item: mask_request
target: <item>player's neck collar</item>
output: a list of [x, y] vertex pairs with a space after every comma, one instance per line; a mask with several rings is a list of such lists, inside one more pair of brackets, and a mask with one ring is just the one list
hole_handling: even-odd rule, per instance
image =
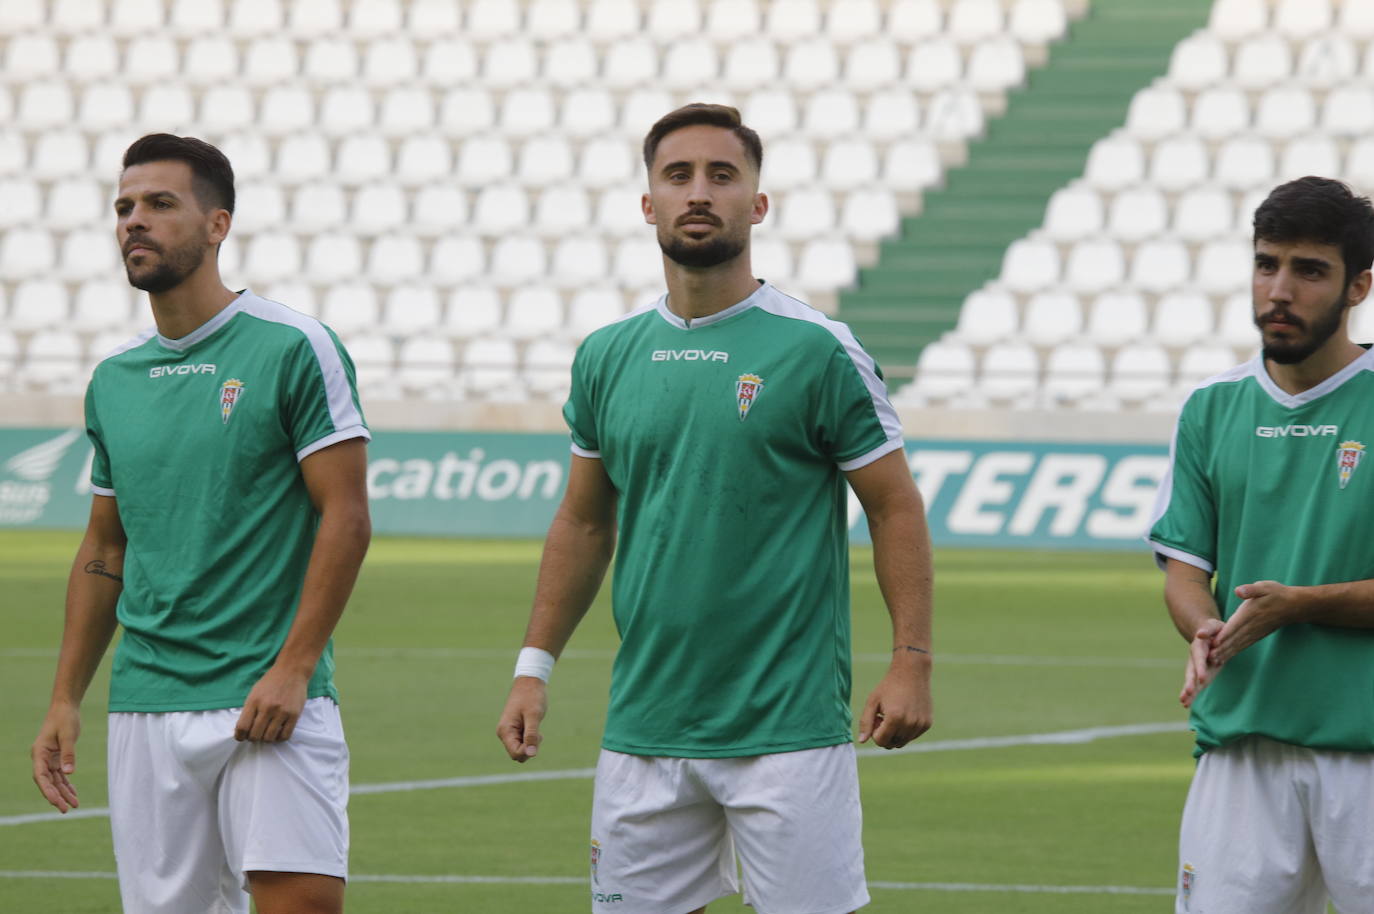
[[252, 297], [252, 293], [246, 289], [241, 291], [237, 297], [207, 321], [190, 333], [177, 339], [169, 339], [158, 333], [157, 338], [160, 345], [168, 349], [179, 352], [184, 351], [212, 335], [231, 320], [241, 309], [245, 300]]
[[656, 302], [656, 308], [662, 318], [679, 329], [692, 330], [711, 325], [739, 314], [755, 306], [760, 300], [766, 290], [771, 289], [771, 285], [766, 280], [760, 281], [756, 290], [739, 302], [713, 314], [686, 320], [674, 313], [667, 305], [668, 296], [667, 292]]
[[1256, 355], [1252, 363], [1255, 377], [1262, 389], [1277, 403], [1286, 408], [1296, 408], [1307, 404], [1337, 389], [1362, 371], [1374, 371], [1374, 351], [1366, 350], [1365, 352], [1317, 385], [1297, 394], [1289, 394], [1277, 385], [1269, 374], [1262, 354]]

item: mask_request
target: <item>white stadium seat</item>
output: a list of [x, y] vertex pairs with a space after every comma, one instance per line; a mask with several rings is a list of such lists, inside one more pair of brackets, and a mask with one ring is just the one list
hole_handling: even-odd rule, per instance
[[543, 78], [554, 87], [567, 90], [583, 87], [595, 81], [598, 64], [596, 48], [584, 38], [576, 37], [556, 41], [547, 48], [543, 56]]
[[1138, 241], [1158, 235], [1166, 229], [1168, 220], [1168, 205], [1163, 195], [1157, 188], [1148, 185], [1131, 188], [1118, 193], [1113, 199], [1108, 218], [1107, 229], [1109, 235], [1124, 241]]
[[1355, 138], [1374, 132], [1374, 85], [1345, 84], [1334, 88], [1326, 97], [1322, 106], [1321, 129], [1330, 134]]
[[535, 0], [529, 5], [524, 28], [533, 37], [543, 40], [557, 39], [577, 33], [581, 23], [581, 13], [578, 0]]
[[1026, 76], [1026, 67], [1020, 43], [1009, 37], [997, 36], [982, 40], [972, 50], [968, 60], [966, 77], [971, 87], [980, 92], [989, 93], [1002, 92], [1024, 83]]
[[561, 331], [564, 318], [562, 300], [556, 289], [540, 285], [530, 285], [513, 290], [507, 305], [505, 329], [513, 338], [524, 340], [548, 336]]
[[953, 42], [944, 37], [937, 37], [914, 46], [908, 56], [906, 71], [906, 83], [919, 91], [929, 93], [958, 84], [962, 77], [964, 64], [961, 51]]
[[704, 39], [688, 38], [675, 41], [667, 48], [662, 61], [662, 68], [659, 79], [663, 85], [674, 90], [688, 89], [705, 82], [710, 83], [716, 81], [720, 66], [714, 44]]
[[[733, 42], [727, 53], [723, 65], [722, 82], [728, 88], [739, 91], [754, 90], [775, 81], [780, 70], [781, 59], [774, 43], [766, 38], [752, 37]], [[761, 129], [751, 121], [745, 121], [756, 129]]]
[[426, 51], [423, 63], [423, 79], [434, 88], [451, 88], [468, 85], [475, 80], [478, 70], [478, 55], [470, 42], [459, 38], [444, 38], [430, 42]]
[[341, 0], [296, 0], [291, 5], [288, 21], [290, 32], [301, 37], [311, 38], [342, 31], [344, 24]]
[[120, 71], [119, 51], [112, 37], [102, 34], [88, 34], [78, 36], [68, 43], [65, 55], [64, 72], [67, 77], [78, 82], [89, 83], [115, 76]]
[[829, 140], [858, 131], [860, 120], [860, 110], [858, 102], [853, 93], [844, 88], [825, 88], [812, 93], [806, 104], [803, 117], [803, 132], [814, 138]]
[[972, 44], [995, 35], [1002, 31], [1004, 24], [1004, 15], [1002, 6], [999, 0], [955, 0], [949, 12], [947, 23], [947, 32], [955, 40], [962, 44]]
[[401, 29], [403, 20], [400, 0], [368, 0], [364, 3], [355, 3], [350, 6], [348, 22], [348, 31], [362, 37], [372, 37], [395, 33]]
[[314, 96], [306, 87], [298, 85], [277, 85], [267, 89], [262, 98], [259, 111], [258, 126], [270, 136], [279, 136], [312, 128], [315, 121]]
[[1144, 299], [1138, 292], [1123, 290], [1103, 292], [1093, 299], [1089, 308], [1085, 335], [1090, 340], [1108, 346], [1118, 346], [1124, 343], [1141, 338], [1147, 332], [1148, 320], [1147, 309]]
[[10, 330], [29, 331], [67, 326], [70, 322], [67, 291], [64, 284], [52, 279], [36, 278], [20, 282], [14, 290], [13, 299], [5, 323]]
[[761, 32], [761, 17], [759, 5], [755, 0], [711, 0], [707, 8], [704, 26], [704, 32], [717, 40], [738, 40]]
[[375, 293], [369, 285], [358, 283], [341, 283], [331, 287], [326, 293], [322, 305], [320, 319], [338, 333], [346, 333], [375, 326], [379, 323], [380, 314]]
[[523, 378], [531, 393], [553, 399], [565, 399], [570, 383], [570, 372], [576, 348], [563, 341], [551, 339], [535, 339], [526, 349], [523, 362]]
[[203, 35], [192, 40], [187, 47], [182, 66], [182, 76], [193, 85], [210, 86], [234, 79], [238, 75], [240, 64], [237, 46], [223, 35]]
[[525, 87], [507, 91], [501, 105], [498, 120], [501, 132], [512, 138], [523, 138], [551, 130], [556, 121], [557, 111], [552, 93], [541, 87]]
[[494, 241], [487, 275], [497, 286], [513, 286], [539, 281], [547, 275], [547, 254], [543, 243], [537, 236], [521, 234], [507, 234]]
[[1337, 26], [1338, 31], [1353, 38], [1368, 40], [1374, 37], [1374, 7], [1367, 3], [1353, 2], [1342, 2]]
[[0, 180], [0, 198], [5, 202], [0, 208], [0, 229], [23, 225], [39, 220], [43, 212], [42, 193], [38, 182], [26, 176], [16, 176]]
[[334, 172], [339, 181], [346, 185], [358, 185], [385, 177], [392, 172], [391, 152], [389, 144], [383, 137], [373, 134], [357, 134], [343, 138], [337, 149]]
[[880, 185], [857, 189], [847, 195], [841, 211], [839, 224], [845, 237], [864, 242], [873, 242], [896, 235], [900, 230], [901, 218], [896, 199], [890, 190]]
[[11, 175], [23, 172], [28, 163], [29, 158], [28, 145], [23, 134], [17, 130], [0, 126], [0, 175]]
[[819, 0], [774, 0], [769, 6], [764, 31], [785, 44], [808, 38], [820, 31], [822, 19]]
[[917, 392], [925, 397], [942, 400], [957, 396], [969, 390], [974, 384], [975, 362], [973, 352], [966, 346], [957, 342], [939, 341], [927, 345], [921, 351], [917, 364], [914, 385]]
[[1198, 255], [1194, 284], [1203, 291], [1215, 295], [1225, 294], [1248, 285], [1252, 270], [1253, 250], [1249, 240], [1215, 240], [1204, 245]]
[[297, 276], [301, 269], [301, 256], [299, 244], [295, 236], [277, 231], [264, 231], [254, 235], [247, 247], [243, 269], [251, 283], [263, 284]]
[[319, 312], [318, 304], [313, 286], [298, 279], [289, 278], [264, 287], [263, 298], [281, 303], [300, 313], [317, 317]]
[[641, 18], [638, 0], [590, 0], [585, 15], [585, 28], [589, 38], [600, 43], [636, 33], [640, 29]]
[[1302, 83], [1311, 87], [1328, 88], [1343, 85], [1355, 79], [1359, 70], [1359, 48], [1349, 36], [1338, 32], [1318, 35], [1305, 41], [1298, 58], [1295, 74]]
[[1229, 57], [1226, 45], [1213, 33], [1203, 30], [1194, 33], [1176, 45], [1171, 55], [1168, 74], [1170, 82], [1174, 85], [1192, 91], [1201, 90], [1222, 82], [1228, 74]]
[[554, 283], [564, 288], [577, 289], [602, 280], [609, 273], [610, 259], [605, 245], [599, 238], [585, 235], [565, 237], [556, 243], [551, 265], [550, 275]]
[[605, 89], [590, 86], [575, 89], [564, 96], [558, 120], [561, 131], [569, 136], [580, 139], [589, 139], [608, 133], [614, 129], [617, 119], [617, 109], [613, 96]]
[[465, 286], [454, 289], [449, 298], [445, 315], [445, 329], [452, 335], [462, 337], [473, 337], [492, 332], [500, 325], [502, 318], [502, 305], [500, 297], [494, 289], [486, 286]]
[[647, 86], [630, 90], [622, 104], [620, 123], [620, 129], [633, 142], [640, 143], [651, 126], [665, 113], [675, 107], [673, 97], [664, 89], [653, 86]]
[[794, 189], [774, 202], [778, 211], [777, 227], [782, 236], [790, 240], [804, 240], [830, 231], [834, 226], [836, 217], [833, 196], [825, 187], [811, 186]]
[[1161, 297], [1155, 306], [1152, 327], [1152, 335], [1155, 340], [1167, 346], [1184, 346], [1203, 341], [1211, 335], [1214, 325], [1211, 301], [1206, 296], [1194, 291], [1174, 291]]
[[1227, 139], [1218, 150], [1215, 169], [1215, 181], [1222, 186], [1234, 190], [1244, 190], [1271, 183], [1275, 169], [1275, 160], [1272, 145], [1260, 137], [1240, 135]]
[[[48, 224], [55, 228], [62, 230], [103, 224], [107, 215], [105, 195], [95, 181], [88, 177], [73, 177], [53, 183], [49, 191], [45, 210], [45, 217]], [[6, 199], [5, 210], [16, 204], [22, 209], [24, 203], [13, 200], [8, 194], [0, 193]], [[0, 212], [0, 219], [4, 219], [9, 213]]]
[[176, 44], [170, 37], [156, 34], [146, 34], [132, 39], [125, 49], [123, 73], [124, 78], [136, 85], [153, 84], [177, 78], [180, 67], [180, 57]]
[[424, 252], [419, 240], [408, 235], [386, 234], [374, 239], [369, 249], [365, 271], [371, 281], [384, 285], [393, 285], [405, 282], [423, 274], [424, 266]]
[[1336, 176], [1340, 173], [1341, 155], [1338, 144], [1330, 137], [1315, 133], [1296, 137], [1288, 142], [1281, 157], [1277, 176], [1282, 182], [1309, 175]]
[[[17, 32], [23, 29], [34, 28], [44, 24], [46, 4], [41, 0], [15, 0], [0, 7], [0, 30], [8, 32]], [[53, 18], [56, 20], [56, 10]]]
[[305, 274], [314, 281], [328, 283], [355, 277], [362, 273], [362, 251], [357, 239], [352, 236], [336, 232], [316, 234], [310, 241], [305, 266]]
[[217, 32], [223, 27], [225, 20], [224, 6], [221, 0], [172, 0], [169, 23], [174, 32], [185, 35], [199, 35]]
[[1179, 359], [1178, 383], [1181, 388], [1190, 389], [1205, 380], [1235, 366], [1236, 360], [1233, 350], [1228, 346], [1223, 346], [1212, 343], [1203, 342], [1188, 348]]
[[1235, 218], [1230, 194], [1223, 189], [1213, 186], [1204, 186], [1184, 192], [1175, 204], [1173, 228], [1176, 235], [1186, 241], [1202, 242], [1219, 235], [1224, 235], [1230, 230]]
[[448, 392], [445, 387], [455, 375], [455, 356], [452, 345], [448, 340], [427, 335], [410, 337], [401, 344], [397, 357], [396, 377], [408, 393], [433, 399], [447, 396]]
[[518, 393], [522, 390], [517, 371], [517, 356], [514, 343], [506, 339], [489, 337], [474, 339], [465, 345], [462, 356], [462, 379], [465, 386], [474, 393], [488, 395], [493, 399], [520, 399]]
[[1135, 249], [1129, 276], [1131, 286], [1153, 293], [1162, 293], [1178, 287], [1187, 282], [1191, 275], [1191, 260], [1186, 246], [1179, 240], [1168, 238], [1157, 238], [1143, 243]]
[[942, 33], [944, 24], [944, 13], [939, 0], [893, 0], [888, 8], [887, 33], [894, 39], [905, 44], [911, 44]]
[[524, 189], [515, 184], [493, 184], [482, 188], [478, 193], [473, 211], [472, 228], [480, 234], [495, 237], [524, 228], [529, 220], [529, 201]]
[[1287, 41], [1281, 36], [1270, 33], [1246, 39], [1235, 52], [1232, 77], [1239, 86], [1248, 89], [1263, 89], [1283, 82], [1291, 75], [1293, 66], [1291, 49]]
[[[1326, 30], [1331, 27], [1333, 20], [1333, 12], [1329, 0], [1278, 0], [1273, 11], [1272, 27], [1277, 32], [1289, 38], [1299, 38], [1308, 37]], [[1344, 0], [1348, 5], [1352, 0]]]
[[60, 57], [57, 42], [52, 35], [37, 33], [13, 35], [5, 49], [4, 66], [6, 74], [17, 78], [30, 79], [37, 77], [58, 75]]
[[20, 92], [14, 125], [29, 130], [41, 130], [54, 128], [73, 122], [74, 102], [70, 88], [63, 81], [45, 80], [24, 84]]
[[[81, 284], [75, 296], [70, 321], [83, 329], [96, 330], [111, 328], [126, 329], [134, 317], [131, 306], [132, 295], [129, 285], [121, 279], [99, 278], [89, 280]], [[121, 332], [121, 341], [126, 334]]]
[[1101, 391], [1105, 382], [1105, 361], [1099, 348], [1091, 344], [1082, 342], [1068, 342], [1055, 347], [1050, 353], [1046, 362], [1043, 388], [1045, 404], [1052, 407], [1072, 405]]
[[396, 178], [405, 186], [423, 188], [441, 181], [447, 182], [452, 173], [453, 158], [450, 144], [444, 137], [432, 134], [418, 134], [405, 137], [401, 142], [397, 155], [395, 169]]
[[1065, 286], [1076, 292], [1096, 293], [1118, 284], [1125, 276], [1125, 258], [1120, 245], [1115, 239], [1107, 238], [1083, 239], [1075, 243], [1067, 261], [1064, 273]]
[[1165, 86], [1155, 86], [1135, 93], [1128, 110], [1126, 129], [1133, 136], [1147, 140], [1155, 140], [1176, 133], [1184, 128], [1187, 114], [1187, 107], [1182, 95], [1178, 90]]
[[1078, 297], [1069, 292], [1057, 289], [1038, 292], [1031, 296], [1026, 305], [1022, 326], [1021, 337], [1035, 346], [1050, 346], [1063, 342], [1080, 334], [1083, 324], [1083, 315]]
[[1151, 343], [1134, 343], [1121, 347], [1113, 357], [1107, 391], [1123, 400], [1139, 404], [1150, 398], [1162, 395], [1170, 381], [1170, 366], [1167, 354], [1162, 347]]
[[521, 15], [520, 4], [515, 0], [473, 0], [468, 6], [468, 12], [464, 24], [464, 31], [481, 41], [488, 41], [521, 32]]
[[772, 156], [772, 138], [789, 133], [796, 128], [798, 121], [797, 105], [792, 92], [784, 88], [768, 87], [751, 92], [741, 108], [743, 120], [759, 133], [769, 144], [769, 156]]
[[658, 74], [659, 61], [656, 47], [650, 40], [640, 37], [619, 40], [609, 48], [603, 63], [602, 79], [610, 89], [628, 90], [654, 81]]
[[1225, 40], [1232, 41], [1254, 34], [1265, 28], [1268, 23], [1268, 0], [1216, 0], [1210, 12], [1209, 29]]
[[69, 129], [56, 129], [41, 134], [33, 147], [33, 156], [30, 170], [32, 175], [43, 181], [84, 174], [90, 165], [89, 151], [85, 137], [79, 132]]
[[279, 227], [284, 223], [287, 215], [286, 199], [281, 187], [272, 183], [254, 181], [238, 183], [236, 191], [236, 208], [233, 221], [233, 231], [251, 234], [261, 230]]
[[313, 233], [334, 228], [343, 224], [347, 217], [347, 207], [344, 193], [341, 187], [331, 182], [315, 182], [299, 185], [292, 196], [291, 209], [291, 222], [297, 228]]
[[[532, 227], [542, 234], [553, 237], [584, 233], [587, 227], [593, 223], [591, 198], [584, 188], [572, 182], [560, 182], [541, 191], [534, 209]], [[580, 235], [590, 240], [599, 240], [595, 235]]]
[[1010, 293], [995, 284], [989, 284], [967, 296], [961, 309], [954, 335], [959, 340], [976, 345], [982, 345], [1014, 337], [1018, 330], [1019, 318], [1016, 300]]
[[812, 38], [797, 42], [788, 49], [784, 65], [783, 82], [803, 91], [813, 91], [827, 85], [833, 85], [840, 77], [840, 68], [836, 50], [830, 42], [822, 38]]
[[1101, 198], [1089, 187], [1080, 185], [1062, 188], [1054, 192], [1047, 205], [1044, 227], [1047, 236], [1058, 241], [1072, 241], [1100, 232], [1104, 223], [1104, 213]]
[[880, 33], [882, 26], [882, 12], [878, 0], [850, 0], [842, 4], [832, 4], [826, 12], [822, 29], [829, 39], [840, 44], [849, 44]]
[[1067, 14], [1062, 0], [1017, 0], [1011, 9], [1008, 28], [1014, 37], [1026, 44], [1040, 45], [1061, 38], [1067, 31]]
[[382, 98], [378, 119], [378, 125], [383, 133], [391, 137], [401, 138], [432, 129], [435, 123], [435, 111], [432, 97], [426, 87], [404, 86], [390, 88]]
[[177, 134], [184, 132], [194, 121], [195, 102], [187, 86], [175, 84], [148, 86], [143, 91], [137, 119], [139, 127], [148, 131], [162, 131]]
[[599, 189], [618, 184], [630, 179], [635, 172], [637, 164], [631, 145], [614, 135], [591, 138], [583, 147], [578, 164], [577, 177], [579, 183], [590, 189]]
[[624, 302], [619, 292], [613, 288], [601, 286], [584, 286], [576, 290], [569, 305], [567, 329], [570, 333], [579, 338], [619, 318], [624, 312]]
[[79, 392], [84, 387], [85, 377], [78, 377], [82, 363], [82, 353], [80, 343], [76, 335], [70, 331], [53, 329], [40, 331], [30, 338], [26, 347], [24, 361], [19, 370], [22, 377], [31, 385], [41, 388], [47, 388], [50, 392], [71, 394]]
[[295, 42], [282, 35], [255, 38], [249, 45], [243, 58], [241, 79], [248, 85], [259, 88], [264, 88], [295, 78], [299, 69]]
[[1145, 154], [1138, 142], [1125, 133], [1116, 133], [1095, 142], [1089, 153], [1084, 175], [1088, 184], [1103, 190], [1119, 190], [1143, 180], [1145, 170]]
[[1316, 104], [1310, 92], [1304, 88], [1295, 86], [1284, 86], [1270, 89], [1262, 95], [1257, 106], [1255, 121], [1257, 130], [1261, 135], [1273, 138], [1285, 138], [1300, 135], [1315, 128], [1317, 113]]
[[701, 24], [701, 10], [697, 0], [653, 0], [649, 6], [644, 30], [656, 40], [667, 42], [679, 39], [684, 35], [699, 31]]
[[1367, 136], [1356, 140], [1351, 146], [1348, 152], [1344, 172], [1346, 176], [1366, 193], [1374, 192], [1374, 137]]
[[[255, 128], [257, 120], [253, 93], [243, 86], [228, 83], [207, 88], [202, 96], [198, 122], [205, 130], [217, 133], [229, 133]], [[240, 170], [239, 159], [231, 159], [237, 176]], [[261, 131], [254, 129], [254, 134], [263, 142], [267, 141]]]
[[640, 183], [631, 183], [611, 186], [602, 191], [596, 203], [595, 224], [606, 234], [613, 237], [642, 234], [645, 230], [645, 221], [641, 207], [643, 188]]
[[794, 265], [791, 244], [780, 238], [766, 234], [754, 238], [751, 243], [751, 261], [755, 276], [771, 281], [776, 285], [782, 285], [794, 275]]
[[1204, 89], [1198, 94], [1192, 106], [1191, 131], [1210, 140], [1219, 140], [1245, 130], [1251, 123], [1250, 105], [1246, 93], [1233, 86], [1213, 86]]
[[420, 283], [405, 283], [396, 286], [388, 293], [382, 314], [381, 324], [390, 332], [400, 334], [409, 334], [436, 329], [440, 325], [442, 317], [442, 306], [437, 292], [431, 285]]
[[947, 89], [936, 94], [931, 100], [928, 108], [926, 132], [937, 140], [962, 141], [981, 134], [984, 126], [984, 113], [977, 94], [968, 89]]
[[865, 106], [862, 133], [875, 141], [888, 141], [902, 137], [914, 136], [918, 132], [920, 118], [918, 101], [915, 93], [906, 87], [896, 87], [871, 93]]
[[1156, 145], [1151, 158], [1150, 179], [1152, 183], [1167, 191], [1178, 191], [1202, 183], [1209, 175], [1209, 157], [1206, 145], [1197, 137], [1183, 135], [1164, 140]]
[[654, 240], [640, 236], [624, 238], [618, 243], [613, 260], [612, 275], [626, 287], [638, 287], [661, 281], [663, 269], [661, 251]]
[[[481, 238], [473, 235], [448, 234], [436, 241], [431, 250], [427, 276], [439, 286], [452, 286], [477, 280], [485, 276], [487, 268], [485, 246]], [[456, 226], [450, 231], [456, 231], [460, 226]]]
[[228, 24], [230, 34], [245, 37], [279, 32], [285, 24], [281, 0], [233, 0], [229, 13]]
[[[844, 68], [844, 81], [850, 89], [859, 92], [869, 92], [897, 84], [902, 73], [902, 59], [899, 47], [886, 37], [862, 41], [853, 45], [846, 54]], [[838, 11], [844, 7], [834, 7]]]
[[358, 234], [366, 236], [388, 233], [401, 227], [408, 222], [408, 206], [405, 194], [399, 186], [384, 181], [361, 186], [354, 192], [349, 227]]
[[439, 116], [440, 126], [447, 135], [466, 140], [474, 134], [483, 132], [494, 126], [496, 121], [496, 108], [490, 92], [480, 87], [457, 87], [449, 90], [444, 97]]
[[844, 238], [832, 237], [809, 240], [804, 244], [793, 280], [808, 292], [827, 291], [851, 286], [857, 275], [857, 265], [850, 242]]
[[1006, 341], [994, 345], [985, 351], [981, 360], [978, 382], [978, 389], [992, 400], [1007, 402], [1013, 405], [1032, 395], [1038, 383], [1039, 369], [1039, 360], [1034, 350], [1022, 341]]
[[346, 347], [356, 366], [358, 387], [366, 394], [382, 397], [393, 393], [392, 388], [395, 369], [395, 350], [389, 338], [371, 333], [358, 333], [347, 337], [344, 341]]
[[1028, 293], [1047, 287], [1058, 281], [1060, 274], [1060, 257], [1057, 246], [1048, 240], [1027, 238], [1016, 240], [1006, 249], [1000, 275], [1002, 284], [1014, 292]]

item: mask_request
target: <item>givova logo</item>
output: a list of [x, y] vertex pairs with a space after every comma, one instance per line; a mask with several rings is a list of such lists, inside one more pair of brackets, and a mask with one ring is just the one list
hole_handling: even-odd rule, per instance
[[41, 516], [51, 497], [52, 491], [50, 481], [66, 452], [81, 435], [81, 430], [70, 430], [56, 437], [17, 453], [4, 462], [0, 478], [0, 523], [13, 525], [31, 523]]

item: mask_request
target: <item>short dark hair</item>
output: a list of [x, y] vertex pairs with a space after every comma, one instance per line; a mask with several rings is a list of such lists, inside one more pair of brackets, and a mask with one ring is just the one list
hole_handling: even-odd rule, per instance
[[234, 171], [226, 156], [215, 146], [194, 137], [179, 137], [164, 133], [145, 135], [129, 146], [123, 158], [123, 169], [151, 162], [172, 160], [185, 162], [192, 170], [192, 190], [202, 210], [221, 208], [233, 214], [235, 203]]
[[1285, 243], [1304, 241], [1337, 246], [1341, 249], [1347, 288], [1355, 276], [1369, 269], [1374, 261], [1374, 208], [1367, 197], [1357, 196], [1345, 183], [1327, 178], [1308, 176], [1288, 182], [1274, 189], [1257, 209], [1253, 218], [1254, 239]]
[[702, 103], [690, 103], [666, 114], [653, 125], [646, 136], [643, 145], [643, 152], [646, 168], [651, 169], [658, 146], [664, 137], [675, 131], [689, 126], [702, 125], [714, 126], [730, 130], [739, 138], [756, 169], [761, 169], [763, 155], [761, 140], [756, 132], [743, 124], [738, 109], [726, 105]]

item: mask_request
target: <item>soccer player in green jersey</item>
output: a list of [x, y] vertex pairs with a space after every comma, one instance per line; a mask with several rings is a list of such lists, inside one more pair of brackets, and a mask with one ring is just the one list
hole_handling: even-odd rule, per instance
[[1374, 547], [1370, 508], [1374, 501], [1374, 466], [1364, 462], [1374, 438], [1374, 354], [1348, 337], [1349, 314], [1369, 294], [1374, 253], [1374, 208], [1338, 181], [1308, 177], [1279, 186], [1254, 215], [1253, 309], [1263, 348], [1253, 360], [1201, 383], [1182, 408], [1150, 538], [1166, 576], [1165, 599], [1177, 629], [1190, 644], [1181, 701], [1190, 708], [1199, 761], [1183, 814], [1176, 911], [1212, 914], [1323, 914], [1329, 898], [1343, 914], [1374, 912]]
[[538, 752], [549, 671], [594, 597], [614, 552], [613, 610], [620, 637], [593, 801], [591, 859], [592, 910], [633, 914], [687, 914], [737, 890], [736, 852], [742, 865], [746, 899], [762, 914], [846, 914], [866, 904], [858, 783], [849, 707], [851, 681], [846, 479], [868, 513], [878, 580], [892, 619], [894, 656], [861, 715], [859, 740], [898, 749], [931, 726], [931, 569], [923, 506], [907, 465], [900, 428], [877, 367], [848, 329], [753, 276], [749, 252], [751, 227], [765, 219], [769, 201], [759, 190], [762, 144], [729, 106], [689, 105], [666, 115], [648, 132], [643, 149], [650, 185], [641, 205], [662, 249], [668, 295], [589, 335], [576, 354], [566, 414], [574, 444], [567, 490], [547, 537], [531, 618], [498, 734], [511, 758], [524, 763]]
[[333, 333], [312, 318], [221, 283], [216, 254], [231, 225], [234, 202], [233, 169], [220, 151], [199, 140], [154, 133], [128, 147], [115, 203], [116, 233], [130, 283], [149, 294], [155, 325], [99, 362], [86, 392], [86, 425], [93, 447], [93, 509], [69, 578], [65, 626], [50, 707], [32, 749], [33, 777], [46, 799], [64, 813], [79, 804], [74, 778], [81, 700], [118, 626], [124, 630], [113, 659], [109, 709], [109, 803], [123, 908], [131, 914], [247, 913], [250, 892], [260, 914], [341, 911], [347, 867], [348, 752], [339, 720], [330, 637], [353, 586], [371, 534], [365, 486], [366, 427], [357, 401], [352, 365]]

